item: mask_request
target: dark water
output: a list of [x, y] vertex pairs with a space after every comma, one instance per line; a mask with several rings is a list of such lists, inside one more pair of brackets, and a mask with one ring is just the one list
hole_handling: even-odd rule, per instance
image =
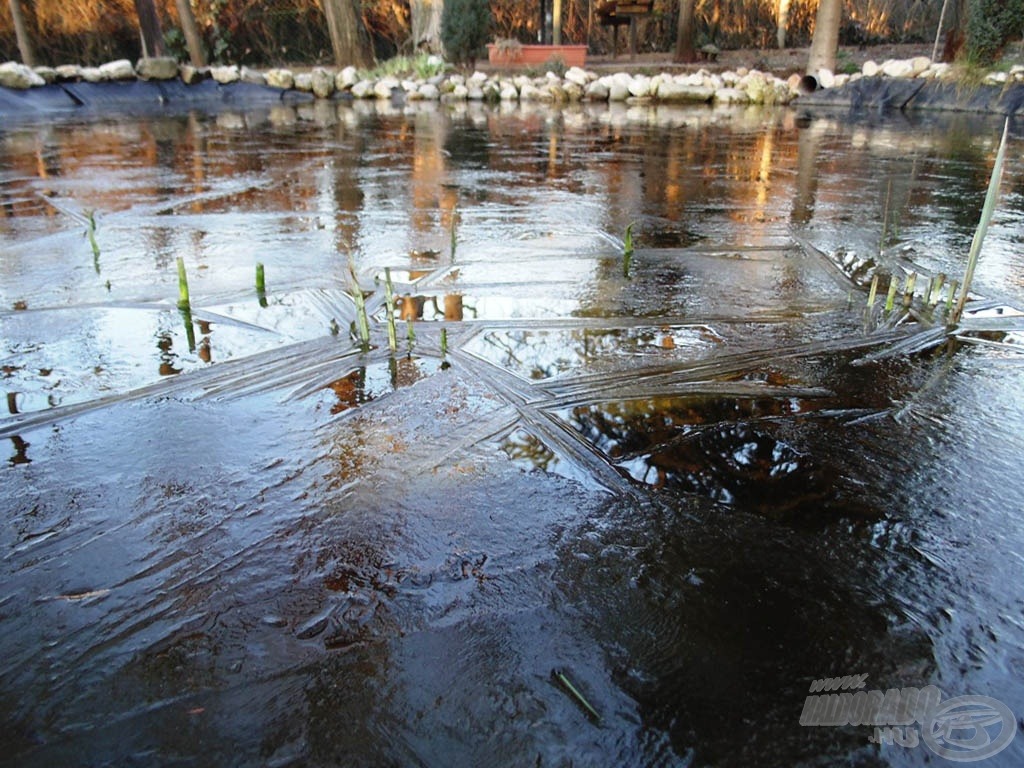
[[[1024, 718], [1024, 475], [1022, 334], [1024, 181], [1019, 134], [1012, 136], [1002, 199], [975, 279], [976, 307], [990, 308], [951, 343], [917, 345], [928, 318], [865, 316], [866, 294], [854, 264], [873, 257], [885, 271], [961, 276], [1001, 125], [977, 118], [811, 117], [795, 112], [615, 109], [410, 109], [319, 104], [298, 110], [0, 127], [0, 437], [8, 455], [0, 468], [0, 760], [12, 765], [125, 765], [736, 766], [944, 764], [927, 746], [872, 745], [873, 727], [800, 725], [812, 680], [867, 673], [867, 690], [937, 685], [945, 696], [988, 695]], [[350, 258], [373, 325], [370, 351], [355, 344]], [[388, 351], [385, 270], [394, 282], [397, 352]], [[177, 258], [184, 258], [191, 289], [191, 314], [178, 311]], [[983, 765], [1021, 765], [1021, 736]], [[625, 276], [621, 241], [631, 221], [637, 248]], [[595, 720], [551, 671], [558, 668], [600, 716]], [[266, 294], [255, 291], [256, 263], [266, 266]]]

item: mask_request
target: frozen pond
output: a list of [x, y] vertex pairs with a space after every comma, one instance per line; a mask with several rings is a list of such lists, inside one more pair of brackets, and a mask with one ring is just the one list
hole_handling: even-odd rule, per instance
[[[932, 314], [866, 312], [868, 259], [887, 274], [961, 277], [1002, 125], [995, 118], [811, 115], [795, 110], [388, 106], [324, 103], [247, 112], [0, 125], [0, 563], [0, 760], [13, 764], [465, 766], [941, 764], [929, 746], [873, 745], [873, 727], [799, 724], [813, 680], [867, 673], [866, 690], [938, 686], [945, 696], [990, 696], [1024, 718], [1024, 320], [1024, 152], [1013, 134], [1000, 204], [974, 283], [978, 313], [951, 342], [920, 344]], [[357, 344], [353, 270], [366, 300], [371, 346]], [[983, 765], [1021, 765], [1024, 740], [1020, 737]], [[393, 281], [397, 352], [388, 349], [386, 277]], [[189, 274], [191, 313], [178, 311], [178, 258]], [[636, 253], [624, 263], [624, 237], [630, 223]], [[554, 669], [598, 712], [594, 719]]]

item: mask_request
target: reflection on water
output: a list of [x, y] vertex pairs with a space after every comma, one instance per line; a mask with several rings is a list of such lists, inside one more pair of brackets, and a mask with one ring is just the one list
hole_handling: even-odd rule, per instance
[[[959, 275], [981, 203], [998, 125], [959, 115], [931, 123], [803, 117], [791, 110], [584, 106], [381, 105], [322, 102], [262, 111], [0, 127], [0, 436], [11, 443], [0, 469], [0, 622], [0, 753], [18, 765], [155, 762], [357, 765], [920, 765], [932, 753], [871, 746], [865, 728], [802, 728], [798, 718], [812, 679], [867, 673], [869, 688], [939, 685], [947, 694], [987, 694], [1024, 713], [1024, 604], [1021, 599], [1020, 368], [1011, 315], [971, 319], [970, 345], [912, 354], [914, 318], [865, 324], [863, 291], [846, 263]], [[980, 266], [976, 290], [1009, 307], [1024, 304], [1020, 240], [1024, 174], [1010, 162], [1003, 200]], [[347, 333], [358, 318], [347, 269], [353, 259], [372, 335], [366, 352]], [[550, 677], [560, 667], [602, 715], [598, 728]], [[399, 351], [388, 351], [385, 271], [393, 280]], [[189, 268], [191, 311], [175, 309], [177, 257]], [[624, 277], [621, 236], [633, 221], [637, 250]], [[1024, 748], [1015, 742], [991, 764], [1020, 765]], [[96, 261], [86, 231], [91, 213], [102, 258]], [[265, 289], [252, 283], [257, 262], [264, 265]]]

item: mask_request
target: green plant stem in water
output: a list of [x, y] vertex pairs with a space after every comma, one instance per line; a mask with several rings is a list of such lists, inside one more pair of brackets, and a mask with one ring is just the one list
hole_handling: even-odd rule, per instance
[[867, 309], [872, 309], [875, 303], [880, 279], [880, 275], [876, 272], [873, 276], [867, 301]]
[[890, 281], [884, 307], [884, 311], [888, 313], [892, 311], [894, 307], [895, 296], [898, 290], [898, 278], [894, 275], [890, 276]]
[[1003, 172], [1009, 126], [1009, 117], [1004, 124], [1004, 129], [993, 167], [982, 213], [971, 246], [959, 300], [951, 318], [950, 322], [954, 324], [958, 323], [962, 315], [970, 290], [980, 252], [997, 203]]
[[913, 298], [916, 285], [917, 273], [912, 271], [907, 277], [904, 287], [903, 302], [904, 307], [909, 307], [912, 303]]
[[392, 353], [397, 352], [397, 338], [395, 321], [394, 302], [393, 284], [392, 284], [390, 268], [386, 266], [385, 271], [385, 307], [389, 348]]
[[191, 310], [189, 289], [184, 261], [182, 257], [177, 257], [177, 266], [179, 289], [179, 293], [178, 308], [183, 311], [189, 311]]
[[356, 308], [356, 319], [357, 337], [364, 351], [369, 348], [370, 336], [369, 323], [364, 296], [356, 275], [354, 261], [350, 252], [349, 254], [348, 266], [352, 298]]
[[415, 344], [416, 336], [414, 329], [413, 321], [411, 319], [406, 322], [407, 330], [408, 352], [411, 355]]
[[266, 308], [268, 304], [266, 297], [264, 266], [260, 261], [256, 265], [256, 276], [255, 278], [257, 295], [260, 306]]
[[594, 721], [599, 721], [600, 717], [599, 713], [575, 687], [563, 671], [556, 669], [551, 671], [553, 679], [569, 693], [572, 697], [586, 712]]
[[450, 259], [452, 263], [454, 263], [456, 254], [458, 233], [458, 227], [460, 218], [458, 210], [457, 208], [453, 210], [451, 220], [450, 245]]

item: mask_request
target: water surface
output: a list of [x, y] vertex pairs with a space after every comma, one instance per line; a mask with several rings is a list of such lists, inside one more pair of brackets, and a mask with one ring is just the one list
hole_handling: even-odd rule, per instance
[[[254, 112], [24, 124], [0, 130], [0, 435], [8, 453], [0, 471], [2, 753], [11, 764], [524, 765], [658, 765], [935, 764], [927, 747], [874, 746], [871, 727], [802, 727], [798, 720], [813, 679], [867, 673], [869, 689], [938, 685], [946, 695], [990, 695], [1024, 716], [1022, 377], [1018, 307], [1024, 306], [1020, 136], [1013, 137], [1003, 194], [976, 279], [977, 306], [995, 307], [961, 340], [914, 352], [922, 325], [901, 313], [865, 315], [867, 260], [886, 273], [961, 276], [1001, 125], [978, 118], [805, 116], [794, 110], [382, 106], [319, 104]], [[353, 271], [368, 305], [371, 347], [356, 343]], [[595, 722], [551, 673], [561, 669], [601, 716]], [[395, 290], [396, 352], [388, 350], [386, 276]], [[189, 273], [191, 312], [178, 311], [177, 258]], [[1020, 738], [986, 764], [1016, 766], [1024, 757]], [[623, 239], [630, 223], [637, 250], [624, 270]], [[266, 292], [256, 292], [256, 263], [265, 265]]]

